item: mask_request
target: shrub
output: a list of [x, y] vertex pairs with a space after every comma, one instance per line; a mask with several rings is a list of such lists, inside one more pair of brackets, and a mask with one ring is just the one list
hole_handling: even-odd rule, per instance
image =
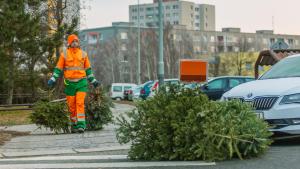
[[[67, 106], [65, 102], [50, 102], [46, 98], [36, 103], [33, 108], [33, 112], [30, 117], [31, 121], [40, 127], [48, 128], [56, 133], [62, 132], [65, 133], [70, 133], [70, 123], [68, 110]], [[113, 104], [109, 97], [105, 93], [101, 88], [100, 91], [91, 89], [91, 94], [90, 92], [85, 105], [86, 113], [87, 130], [98, 130], [102, 129], [104, 125], [112, 121], [113, 117], [110, 109], [113, 105]]]
[[121, 126], [117, 130], [117, 137], [120, 143], [132, 143], [129, 153], [130, 159], [153, 160], [205, 160], [210, 161], [230, 159], [234, 157], [239, 157], [240, 159], [259, 156], [267, 150], [271, 142], [268, 137], [272, 134], [268, 130], [266, 123], [256, 117], [255, 114], [248, 105], [235, 101], [221, 103], [209, 101], [207, 97], [198, 90], [182, 89], [177, 86], [171, 86], [168, 91], [164, 90], [160, 90], [153, 98], [145, 101], [139, 102], [136, 109], [117, 119], [117, 124]]

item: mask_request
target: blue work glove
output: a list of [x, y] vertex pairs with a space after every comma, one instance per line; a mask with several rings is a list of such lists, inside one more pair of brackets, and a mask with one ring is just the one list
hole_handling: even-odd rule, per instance
[[49, 87], [53, 87], [55, 84], [55, 80], [53, 76], [52, 79], [51, 77], [49, 81], [48, 79], [48, 85]]
[[96, 88], [100, 85], [100, 82], [96, 80], [95, 79], [93, 83], [92, 83], [95, 89]]

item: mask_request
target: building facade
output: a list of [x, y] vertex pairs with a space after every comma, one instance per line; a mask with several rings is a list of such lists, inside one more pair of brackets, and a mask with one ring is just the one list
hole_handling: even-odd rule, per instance
[[[168, 38], [164, 41], [165, 47], [165, 56], [166, 62], [170, 61], [169, 65], [166, 65], [166, 75], [169, 79], [178, 77], [179, 59], [186, 58], [198, 58], [205, 59], [211, 62], [211, 59], [218, 55], [223, 55], [227, 53], [248, 52], [256, 53], [262, 50], [270, 49], [271, 46], [279, 40], [287, 43], [291, 49], [300, 49], [300, 35], [292, 35], [274, 34], [274, 32], [269, 30], [259, 30], [254, 33], [244, 33], [238, 28], [223, 28], [222, 31], [205, 31], [189, 30], [184, 26], [174, 26], [166, 28], [165, 32]], [[81, 45], [84, 50], [87, 51], [94, 68], [100, 67], [99, 60], [103, 65], [112, 64], [105, 69], [111, 69], [112, 72], [120, 72], [112, 78], [108, 79], [105, 83], [120, 82], [136, 82], [137, 54], [137, 27], [132, 23], [120, 22], [114, 23], [110, 27], [106, 27], [82, 30], [80, 34]], [[141, 27], [141, 47], [143, 76], [142, 81], [152, 80], [156, 78], [156, 68], [158, 45], [158, 28]], [[176, 67], [175, 70], [167, 70], [168, 67]], [[99, 79], [107, 78], [104, 74]], [[99, 70], [100, 73], [106, 70]], [[175, 58], [169, 58], [175, 56]]]
[[[177, 0], [163, 0], [163, 10], [164, 22], [173, 25], [184, 25], [189, 30], [213, 31], [215, 31], [215, 6], [206, 4], [196, 4], [192, 2]], [[130, 5], [129, 8], [129, 21], [134, 23], [137, 26], [140, 21], [140, 26], [145, 27], [154, 27], [158, 26], [159, 22], [158, 4], [157, 0], [154, 0], [153, 3], [148, 4]]]

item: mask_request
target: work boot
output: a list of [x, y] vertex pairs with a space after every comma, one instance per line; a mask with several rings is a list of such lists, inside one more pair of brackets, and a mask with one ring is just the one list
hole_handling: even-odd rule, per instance
[[83, 128], [78, 128], [78, 133], [84, 133], [85, 129]]
[[78, 126], [76, 124], [72, 124], [71, 127], [71, 133], [78, 133]]
[[79, 134], [80, 133], [84, 133], [86, 126], [86, 122], [84, 121], [78, 121], [77, 124]]

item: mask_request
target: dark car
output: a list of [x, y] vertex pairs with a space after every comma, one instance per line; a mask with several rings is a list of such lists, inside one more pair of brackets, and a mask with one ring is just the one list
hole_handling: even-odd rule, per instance
[[209, 81], [205, 84], [201, 86], [201, 90], [212, 100], [217, 100], [221, 99], [222, 95], [226, 92], [235, 87], [243, 83], [244, 83], [255, 80], [256, 79], [252, 77], [236, 76], [224, 76], [226, 77], [221, 77], [215, 78]]

